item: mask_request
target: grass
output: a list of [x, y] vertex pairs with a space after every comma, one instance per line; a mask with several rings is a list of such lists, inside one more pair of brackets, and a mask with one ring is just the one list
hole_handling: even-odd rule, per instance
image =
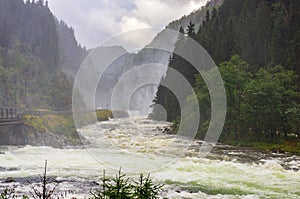
[[78, 135], [74, 122], [72, 115], [54, 115], [48, 114], [50, 115], [38, 115], [40, 116], [32, 115], [24, 115], [22, 118], [22, 123], [27, 126], [31, 127], [36, 130], [42, 132], [49, 132], [62, 135], [65, 135], [70, 141], [75, 140], [79, 138]]
[[286, 139], [288, 140], [283, 140], [275, 142], [254, 141], [228, 141], [228, 140], [223, 143], [241, 147], [248, 147], [256, 149], [269, 151], [280, 152], [286, 152], [300, 154], [300, 140], [290, 139]]

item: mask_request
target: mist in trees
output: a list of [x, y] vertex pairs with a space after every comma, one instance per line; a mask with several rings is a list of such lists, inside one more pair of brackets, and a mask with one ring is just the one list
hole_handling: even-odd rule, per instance
[[26, 109], [42, 109], [65, 110], [71, 108], [72, 86], [72, 78], [68, 78], [63, 72], [77, 70], [86, 54], [86, 50], [79, 45], [74, 36], [74, 31], [64, 23], [57, 20], [48, 8], [48, 2], [43, 0], [22, 2], [22, 0], [0, 0], [0, 74], [2, 82], [0, 86], [0, 102], [1, 106], [13, 106]]

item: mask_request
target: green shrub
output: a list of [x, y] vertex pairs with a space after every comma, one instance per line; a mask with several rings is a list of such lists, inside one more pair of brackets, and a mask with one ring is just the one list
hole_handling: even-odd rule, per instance
[[105, 109], [100, 109], [96, 111], [97, 120], [100, 121], [106, 121], [110, 119], [108, 118], [113, 118], [113, 114], [111, 110]]
[[158, 195], [159, 193], [162, 189], [163, 185], [159, 184], [155, 185], [150, 178], [150, 174], [146, 177], [144, 177], [142, 173], [138, 181], [133, 181], [133, 183], [131, 183], [131, 179], [126, 177], [126, 175], [120, 173], [122, 172], [120, 170], [119, 173], [115, 178], [109, 178], [105, 176], [105, 171], [102, 178], [101, 179], [101, 190], [99, 190], [99, 189], [94, 192], [92, 192], [93, 197], [89, 199], [155, 199], [159, 198]]
[[158, 195], [159, 193], [162, 189], [163, 185], [161, 184], [156, 184], [158, 185], [153, 184], [152, 179], [151, 181], [149, 173], [146, 178], [145, 176], [144, 178], [143, 174], [141, 174], [139, 180], [134, 182], [136, 184], [133, 186], [134, 190], [134, 198], [143, 199], [154, 199], [158, 198]]
[[7, 188], [1, 193], [0, 194], [0, 199], [15, 199], [20, 198], [25, 199], [29, 199], [29, 197], [24, 195], [21, 197], [17, 196], [14, 189]]

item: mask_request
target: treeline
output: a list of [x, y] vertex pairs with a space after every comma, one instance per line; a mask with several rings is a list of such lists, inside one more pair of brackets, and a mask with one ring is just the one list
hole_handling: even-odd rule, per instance
[[22, 43], [27, 44], [30, 48], [32, 54], [36, 57], [43, 61], [46, 66], [47, 66], [48, 70], [52, 71], [58, 68], [59, 61], [59, 57], [58, 36], [56, 29], [56, 23], [55, 19], [53, 15], [45, 4], [43, 0], [40, 0], [36, 2], [27, 0], [25, 4], [22, 0], [1, 0], [0, 3], [1, 14], [0, 15], [0, 46], [5, 49], [12, 49], [18, 43]]
[[72, 88], [67, 80], [65, 75], [61, 72], [59, 70], [49, 71], [45, 63], [40, 59], [33, 55], [30, 47], [26, 44], [17, 44], [11, 49], [0, 48], [0, 102], [1, 106], [16, 107], [23, 109], [42, 109], [65, 110], [71, 108], [71, 95]]
[[[0, 102], [0, 106], [15, 106], [26, 109], [41, 109], [64, 110], [69, 110], [71, 106], [72, 87], [66, 76], [63, 72], [64, 67], [70, 67], [70, 65], [75, 68], [80, 64], [78, 59], [83, 59], [85, 50], [78, 45], [76, 40], [72, 40], [74, 37], [74, 31], [65, 24], [57, 20], [48, 8], [48, 3], [42, 0], [35, 1], [11, 0], [0, 0]], [[66, 37], [65, 34], [69, 35], [73, 33], [73, 37], [65, 41], [61, 41]], [[75, 51], [76, 56], [69, 53]], [[73, 61], [71, 56], [76, 57]]]
[[[186, 30], [181, 29], [181, 31], [201, 44], [209, 53], [218, 66], [225, 85], [227, 100], [227, 116], [221, 140], [252, 141], [262, 141], [271, 142], [284, 139], [290, 136], [300, 137], [300, 95], [299, 91], [300, 55], [300, 42], [299, 38], [300, 28], [300, 4], [295, 0], [282, 1], [278, 0], [225, 0], [221, 8], [206, 12], [206, 19], [201, 25], [199, 31], [195, 33], [194, 24], [190, 24]], [[178, 55], [174, 54], [170, 58], [169, 67], [181, 73], [193, 87], [199, 101], [200, 115], [199, 127], [197, 137], [203, 138], [209, 125], [211, 108], [209, 92], [203, 80], [192, 65]], [[174, 131], [178, 128], [181, 116], [181, 111], [178, 100], [171, 91], [160, 85], [154, 103], [161, 105], [165, 108], [167, 115], [167, 120], [174, 122]], [[186, 95], [183, 110], [189, 110], [193, 108], [194, 104], [190, 102], [190, 96]], [[166, 76], [162, 79], [162, 83], [167, 82], [177, 85], [168, 69]], [[160, 119], [160, 110], [154, 106], [151, 118]], [[176, 45], [185, 46], [177, 43], [183, 40], [179, 38]], [[184, 117], [193, 118], [192, 114]]]
[[295, 0], [231, 0], [225, 0], [223, 4], [218, 11], [215, 8], [211, 13], [207, 11], [206, 20], [202, 25], [198, 33], [197, 40], [208, 52], [217, 64], [229, 60], [232, 55], [238, 54], [251, 65], [251, 72], [257, 72], [259, 68], [271, 65], [282, 65], [287, 69], [291, 69], [300, 74], [300, 6], [299, 1]]
[[[283, 138], [288, 138], [288, 136], [300, 136], [299, 125], [300, 120], [299, 89], [297, 82], [299, 77], [294, 71], [288, 70], [279, 65], [261, 68], [256, 73], [250, 72], [251, 65], [241, 59], [237, 55], [232, 57], [229, 61], [223, 62], [218, 66], [224, 82], [227, 98], [227, 115], [221, 139], [238, 140], [265, 141], [269, 142], [273, 141], [277, 141]], [[200, 100], [202, 116], [205, 120], [200, 122], [200, 127], [198, 136], [202, 139], [205, 135], [210, 117], [210, 113], [209, 94], [204, 82], [200, 75], [196, 75], [196, 83], [195, 88], [197, 97]]]

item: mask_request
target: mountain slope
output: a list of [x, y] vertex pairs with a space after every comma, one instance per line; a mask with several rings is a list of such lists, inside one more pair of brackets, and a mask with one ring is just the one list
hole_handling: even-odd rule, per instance
[[33, 109], [44, 109], [63, 110], [71, 108], [72, 87], [67, 80], [66, 76], [61, 69], [71, 65], [77, 69], [86, 52], [77, 43], [74, 37], [72, 30], [62, 23], [59, 23], [47, 6], [42, 0], [36, 2], [27, 0], [25, 4], [22, 0], [0, 0], [0, 74], [2, 83], [0, 86], [0, 106], [16, 106], [20, 108]]
[[[115, 86], [121, 77], [127, 72], [138, 66], [149, 65], [148, 67], [155, 67], [156, 69], [151, 71], [148, 77], [151, 75], [154, 84], [148, 85], [144, 85], [131, 97], [130, 108], [132, 110], [138, 111], [143, 114], [147, 114], [151, 111], [150, 106], [157, 90], [157, 87], [161, 79], [166, 74], [166, 67], [168, 64], [170, 55], [174, 49], [177, 35], [173, 33], [172, 37], [168, 32], [163, 30], [154, 38], [152, 42], [135, 54], [127, 54], [121, 57], [109, 66], [109, 68], [104, 73], [97, 90], [96, 99], [96, 106], [100, 108], [111, 108], [111, 101], [112, 103], [111, 95]], [[192, 22], [199, 28], [205, 19], [205, 15], [208, 11], [212, 11], [214, 7], [219, 7], [222, 2], [221, 0], [213, 0], [208, 2], [206, 6], [180, 19], [170, 23], [166, 28], [178, 31], [182, 25], [184, 29]], [[102, 58], [105, 53], [100, 54], [105, 47], [99, 47], [94, 51], [99, 52], [98, 57]], [[164, 45], [168, 45], [166, 46], [170, 51], [170, 53], [156, 48]], [[117, 51], [118, 51], [118, 47], [112, 47]], [[136, 82], [138, 78], [130, 83]], [[101, 66], [101, 60], [98, 60]], [[138, 75], [139, 78], [142, 75]], [[162, 67], [157, 67], [159, 65]], [[168, 38], [173, 37], [175, 38]]]
[[63, 71], [68, 77], [71, 81], [75, 77], [78, 70], [82, 62], [87, 55], [88, 53], [86, 49], [81, 47], [78, 43], [75, 37], [73, 28], [70, 27], [62, 21], [58, 22], [57, 21], [56, 30], [57, 28], [58, 37], [59, 49], [60, 59], [59, 64]]
[[[223, 141], [246, 143], [257, 142], [288, 145], [289, 150], [297, 151], [300, 119], [299, 92], [299, 68], [300, 42], [299, 38], [300, 24], [300, 4], [294, 0], [281, 1], [277, 0], [257, 0], [253, 1], [245, 0], [225, 0], [217, 12], [207, 13], [206, 19], [197, 33], [193, 36], [208, 52], [219, 67], [219, 71], [223, 79], [227, 100], [227, 116], [221, 139]], [[212, 91], [208, 89], [201, 75], [194, 70], [192, 65], [174, 53], [169, 61], [169, 69], [174, 69], [180, 72], [189, 82], [196, 93], [198, 99], [201, 118], [199, 122], [198, 137], [202, 139], [206, 137], [207, 129], [213, 129], [217, 126], [209, 126], [211, 121], [217, 121], [218, 114], [213, 118], [211, 100], [217, 100], [211, 97]], [[191, 95], [186, 95], [183, 101], [184, 106], [180, 107], [175, 96], [168, 90], [160, 86], [155, 99], [158, 109], [154, 109], [152, 116], [159, 119], [161, 107], [164, 107], [167, 114], [167, 120], [175, 123], [174, 132], [179, 128], [181, 119], [191, 120], [198, 117], [188, 110], [194, 110], [197, 104], [191, 102]], [[178, 81], [172, 77], [172, 73], [168, 71], [166, 75], [161, 82], [172, 81], [173, 85], [178, 85]], [[197, 56], [204, 56], [199, 52], [190, 52]]]

